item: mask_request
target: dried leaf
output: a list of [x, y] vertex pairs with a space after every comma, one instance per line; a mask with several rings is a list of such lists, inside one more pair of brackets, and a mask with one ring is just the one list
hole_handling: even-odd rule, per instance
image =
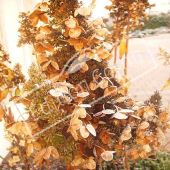
[[98, 86], [103, 89], [107, 88], [108, 86], [108, 80], [105, 78], [104, 78], [99, 82]]
[[113, 153], [115, 153], [115, 151], [104, 151], [101, 155], [102, 159], [106, 161], [110, 161], [113, 160]]
[[59, 154], [56, 148], [52, 146], [50, 146], [51, 150], [51, 154], [55, 159], [59, 159]]
[[122, 86], [122, 87], [118, 89], [118, 93], [123, 95], [127, 95], [128, 91], [128, 88]]
[[82, 93], [78, 93], [77, 96], [78, 97], [84, 97], [82, 98], [89, 96], [89, 92], [80, 92]]
[[76, 17], [79, 13], [79, 8], [77, 8], [74, 13], [74, 17]]
[[39, 33], [41, 34], [37, 34], [35, 38], [38, 42], [39, 39], [40, 41], [43, 40], [47, 39], [47, 36], [45, 34]]
[[51, 152], [51, 147], [48, 147], [46, 150], [46, 151], [43, 156], [43, 159], [47, 159], [46, 160], [50, 158]]
[[103, 60], [108, 58], [110, 54], [107, 50], [103, 49], [103, 50], [98, 51], [98, 55], [100, 59], [104, 59]]
[[46, 150], [48, 149], [44, 148], [42, 150], [37, 153], [35, 157], [34, 161], [37, 165], [37, 161], [38, 163], [42, 161], [40, 160], [43, 160], [43, 156], [46, 152]]
[[87, 113], [85, 109], [80, 107], [76, 107], [74, 111], [74, 115], [77, 117], [84, 118], [86, 117]]
[[0, 89], [0, 101], [1, 103], [3, 99], [4, 100], [7, 96], [9, 92], [9, 89], [6, 89], [2, 91]]
[[124, 113], [133, 113], [135, 111], [128, 109], [122, 109], [120, 110], [119, 111], [119, 112]]
[[87, 124], [86, 127], [89, 132], [94, 136], [96, 136], [96, 131], [92, 125], [91, 124]]
[[27, 145], [26, 151], [28, 158], [33, 152], [33, 148], [34, 150], [33, 145], [32, 143], [31, 143]]
[[120, 97], [115, 100], [119, 103], [125, 102], [123, 101], [127, 100], [127, 97]]
[[81, 136], [84, 138], [85, 138], [89, 137], [89, 133], [90, 134], [88, 130], [87, 130], [85, 126], [81, 126], [80, 131]]
[[77, 118], [77, 116], [76, 116], [72, 117], [72, 118], [70, 122], [70, 127], [75, 130], [78, 130], [82, 125], [82, 121]]
[[43, 14], [39, 16], [39, 18], [43, 23], [48, 24], [48, 17]]
[[105, 131], [104, 131], [100, 133], [99, 136], [99, 137], [104, 144], [109, 144], [111, 140], [111, 138], [110, 134]]
[[72, 44], [76, 50], [76, 51], [80, 51], [82, 48], [87, 46], [87, 40], [84, 38], [74, 39], [72, 38], [68, 40], [68, 42], [71, 46]]
[[7, 80], [11, 81], [14, 77], [14, 74], [12, 70], [8, 68], [7, 70], [8, 72], [8, 76]]
[[2, 106], [0, 104], [0, 122], [1, 122], [5, 114], [5, 112]]
[[113, 96], [117, 94], [117, 87], [116, 86], [112, 86], [110, 87], [105, 89], [104, 92], [104, 96]]
[[44, 13], [45, 12], [43, 12], [39, 10], [35, 10], [29, 17], [29, 19], [33, 20], [34, 18]]
[[41, 145], [37, 142], [34, 142], [33, 145], [34, 149], [40, 151], [42, 149]]
[[143, 147], [144, 151], [148, 153], [151, 152], [151, 149], [149, 145], [144, 145]]
[[116, 112], [114, 110], [110, 109], [105, 109], [107, 110], [103, 110], [102, 113], [105, 114], [114, 114]]
[[23, 124], [22, 122], [17, 122], [13, 124], [10, 130], [11, 133], [14, 134], [18, 135], [19, 134]]
[[122, 59], [122, 57], [126, 52], [127, 54], [127, 49], [125, 40], [123, 39], [120, 44], [120, 59]]
[[125, 141], [130, 139], [132, 137], [131, 133], [127, 133], [129, 134], [122, 134], [120, 138], [121, 141]]
[[42, 26], [38, 28], [38, 31], [41, 31], [46, 34], [50, 34], [52, 32], [52, 28], [48, 26]]
[[37, 43], [35, 46], [35, 51], [38, 53], [45, 53], [46, 51], [53, 52], [54, 52], [54, 48], [51, 44], [47, 43]]
[[79, 8], [78, 13], [83, 16], [87, 16], [91, 15], [91, 11], [90, 7], [85, 6], [81, 6], [83, 7]]
[[89, 159], [84, 163], [83, 168], [91, 170], [95, 170], [96, 168], [96, 163], [94, 159], [94, 157], [89, 157]]
[[136, 142], [142, 145], [145, 145], [150, 143], [150, 139], [149, 141], [145, 136], [145, 138], [141, 138], [139, 135], [137, 138], [136, 136]]
[[35, 27], [38, 23], [39, 19], [40, 18], [36, 17], [32, 20], [32, 25]]
[[69, 28], [72, 28], [70, 29], [77, 27], [75, 26], [79, 24], [78, 23], [76, 19], [74, 18], [70, 18], [70, 19], [65, 21], [65, 25]]
[[17, 101], [23, 104], [28, 107], [29, 105], [30, 107], [31, 101], [29, 100], [24, 98], [20, 98], [20, 99], [21, 100]]
[[138, 116], [134, 115], [129, 115], [137, 119], [141, 120], [142, 119]]
[[52, 89], [48, 92], [54, 97], [64, 96], [63, 95], [63, 93], [62, 92], [55, 89]]
[[40, 20], [46, 24], [48, 24], [48, 18], [49, 17], [45, 16], [45, 12], [41, 11], [37, 9], [37, 10], [34, 11], [29, 17], [30, 21], [31, 19], [33, 23], [31, 24], [34, 26], [36, 26], [37, 25], [39, 20]]
[[69, 31], [69, 36], [72, 38], [78, 38], [82, 32], [83, 28], [79, 26], [78, 26], [74, 28], [71, 28]]
[[79, 165], [84, 163], [86, 161], [80, 156], [78, 155], [77, 154], [71, 163], [71, 165], [76, 167], [79, 166]]
[[80, 106], [78, 107], [86, 108], [90, 108], [92, 106], [89, 104], [81, 104], [77, 106]]
[[139, 148], [132, 148], [128, 150], [127, 153], [128, 157], [132, 159], [136, 159], [139, 158], [139, 153], [141, 152]]
[[122, 133], [125, 134], [127, 134], [131, 132], [131, 127], [129, 126], [127, 126], [123, 131]]
[[170, 77], [168, 80], [162, 88], [161, 90], [163, 91], [164, 89], [170, 86]]
[[128, 116], [120, 112], [116, 112], [113, 116], [114, 118], [119, 119], [127, 119], [128, 117]]
[[132, 127], [128, 126], [123, 130], [121, 137], [120, 135], [120, 142], [122, 142], [128, 140], [132, 137], [131, 132], [131, 128]]
[[139, 125], [139, 129], [143, 129], [142, 130], [146, 129], [151, 125], [147, 122], [143, 122]]
[[98, 18], [96, 19], [92, 22], [94, 26], [102, 25], [103, 23], [103, 19], [102, 18]]
[[95, 90], [99, 87], [98, 84], [97, 84], [93, 81], [89, 83], [91, 84], [89, 85], [90, 89], [94, 91]]
[[84, 72], [88, 71], [89, 68], [87, 64], [85, 63], [84, 63], [80, 70], [81, 73], [86, 73]]
[[165, 111], [161, 113], [158, 118], [158, 121], [162, 122], [166, 122], [168, 118], [168, 113], [169, 112]]
[[66, 131], [69, 132], [72, 134], [72, 135], [75, 141], [78, 141], [78, 135], [75, 129], [71, 127], [68, 127], [70, 128]]
[[146, 119], [150, 117], [151, 115], [151, 117], [155, 115], [156, 114], [156, 110], [152, 107], [150, 106], [148, 106], [144, 108], [144, 112], [143, 117]]
[[55, 61], [51, 61], [51, 65], [57, 70], [59, 70], [59, 66]]
[[26, 135], [31, 135], [29, 134], [33, 131], [32, 130], [30, 123], [25, 122], [25, 124], [23, 121], [22, 126], [20, 130], [20, 133], [22, 133]]
[[37, 56], [37, 61], [40, 66], [45, 63], [48, 62], [48, 59], [47, 59], [45, 54], [42, 54]]
[[46, 11], [48, 10], [48, 5], [45, 1], [44, 3], [39, 3], [34, 7], [37, 8], [41, 8], [41, 10]]
[[100, 29], [96, 29], [96, 34], [100, 37], [94, 36], [98, 39], [99, 37], [99, 40], [101, 36], [103, 38], [100, 40], [104, 40], [102, 39], [106, 37], [108, 33], [108, 29], [106, 28], [102, 28]]

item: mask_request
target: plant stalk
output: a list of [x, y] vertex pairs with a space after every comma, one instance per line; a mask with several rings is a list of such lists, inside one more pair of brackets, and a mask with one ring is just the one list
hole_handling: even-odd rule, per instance
[[116, 64], [117, 60], [117, 49], [118, 43], [117, 45], [118, 37], [118, 24], [116, 19], [116, 24], [115, 37], [115, 51], [114, 60], [114, 64]]
[[128, 18], [127, 29], [127, 33], [126, 46], [127, 52], [126, 50], [125, 57], [125, 64], [124, 73], [127, 77], [128, 63], [128, 54], [129, 40], [130, 26], [130, 13], [128, 10]]
[[124, 158], [125, 156], [124, 165], [124, 170], [129, 170], [129, 167], [127, 153], [127, 145], [124, 145]]

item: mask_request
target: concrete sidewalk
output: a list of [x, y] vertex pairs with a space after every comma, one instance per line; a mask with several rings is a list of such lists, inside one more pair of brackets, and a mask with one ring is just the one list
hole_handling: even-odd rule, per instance
[[[144, 101], [150, 97], [156, 90], [160, 90], [163, 86], [170, 76], [170, 66], [165, 66], [162, 61], [159, 60], [159, 56], [157, 55], [159, 51], [159, 47], [161, 47], [167, 51], [168, 52], [170, 52], [170, 34], [162, 34], [153, 36], [149, 37], [141, 38], [136, 38], [130, 39], [129, 49], [128, 64], [128, 78], [129, 76], [132, 82], [131, 86], [129, 90], [129, 94], [132, 98], [140, 101]], [[169, 109], [170, 105], [170, 87], [161, 92], [160, 92], [162, 96], [163, 106]], [[118, 66], [121, 66], [121, 72], [122, 72], [124, 65], [124, 61], [123, 59], [118, 61]]]

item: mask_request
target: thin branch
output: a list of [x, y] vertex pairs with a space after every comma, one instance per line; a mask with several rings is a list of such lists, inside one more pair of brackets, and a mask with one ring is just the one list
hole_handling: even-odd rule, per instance
[[128, 12], [128, 21], [127, 30], [127, 34], [126, 47], [127, 52], [125, 54], [125, 63], [124, 74], [127, 75], [128, 65], [128, 54], [129, 40], [130, 26], [130, 12]]
[[3, 161], [5, 159], [0, 155], [0, 157]]
[[117, 166], [114, 160], [113, 162], [112, 160], [115, 170], [118, 170]]
[[[116, 41], [117, 42], [118, 38], [118, 24], [116, 19], [116, 24], [115, 37], [115, 43]], [[114, 62], [115, 65], [117, 61], [117, 45], [118, 47], [117, 43], [116, 44], [115, 49]]]
[[129, 167], [127, 153], [127, 145], [124, 145], [124, 155], [125, 159], [124, 164], [124, 168], [125, 170], [129, 170]]
[[68, 42], [68, 40], [58, 39], [59, 41]]

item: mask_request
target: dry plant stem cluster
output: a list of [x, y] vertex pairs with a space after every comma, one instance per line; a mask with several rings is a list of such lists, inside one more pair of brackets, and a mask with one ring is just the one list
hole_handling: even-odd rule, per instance
[[[95, 4], [95, 0], [93, 0], [90, 6], [84, 6], [75, 0], [50, 0], [46, 2], [39, 3], [31, 13], [22, 13], [20, 17], [21, 21], [19, 46], [25, 44], [32, 44], [33, 48], [33, 53], [37, 59], [37, 63], [32, 65], [29, 70], [29, 80], [25, 82], [22, 73], [17, 69], [11, 70], [3, 63], [7, 56], [3, 53], [1, 54], [0, 71], [2, 79], [6, 84], [0, 85], [0, 102], [7, 101], [23, 104], [29, 119], [20, 121], [16, 119], [10, 109], [4, 107], [0, 107], [0, 121], [5, 120], [5, 125], [6, 137], [11, 143], [8, 165], [13, 168], [34, 169], [42, 168], [51, 169], [56, 166], [57, 161], [64, 162], [67, 166], [67, 170], [78, 169], [97, 169], [105, 163], [109, 164], [113, 163], [116, 169], [117, 164], [123, 163], [125, 170], [130, 168], [129, 160], [135, 160], [148, 158], [151, 153], [158, 151], [162, 143], [161, 138], [170, 127], [170, 122], [167, 111], [162, 111], [156, 108], [150, 103], [145, 104], [133, 101], [128, 95], [128, 89], [130, 82], [126, 75], [120, 75], [116, 68], [110, 68], [107, 63], [112, 59], [113, 43], [109, 38], [109, 32], [106, 27], [101, 18], [90, 20]], [[127, 32], [122, 36], [118, 33], [116, 39], [122, 40], [120, 44], [120, 57], [127, 53], [128, 43], [122, 38], [128, 34], [132, 26], [126, 22], [123, 28], [127, 25]], [[128, 1], [121, 1], [121, 6], [126, 5], [130, 9]], [[130, 18], [133, 13], [129, 13]]]
[[124, 38], [126, 38], [126, 40], [125, 45], [121, 46], [120, 44], [120, 60], [125, 53], [125, 63], [124, 74], [127, 75], [128, 61], [128, 48], [130, 31], [133, 29], [135, 29], [140, 28], [143, 24], [143, 19], [147, 19], [147, 17], [146, 10], [151, 8], [151, 7], [155, 5], [150, 5], [148, 1], [149, 0], [140, 1], [142, 0], [127, 0], [129, 1], [121, 0], [113, 0], [115, 1], [109, 0], [111, 1], [111, 5], [106, 7], [110, 12], [110, 16], [113, 20], [114, 28], [113, 26], [112, 36], [110, 37], [116, 44], [114, 58], [114, 62], [116, 65], [117, 57], [117, 52], [119, 44], [118, 42], [124, 41]]
[[[164, 60], [164, 65], [169, 66], [170, 64], [170, 54], [163, 49], [161, 48], [160, 47], [158, 55], [160, 56], [160, 60]], [[170, 86], [170, 77], [162, 88], [162, 90], [163, 90], [168, 87]]]

